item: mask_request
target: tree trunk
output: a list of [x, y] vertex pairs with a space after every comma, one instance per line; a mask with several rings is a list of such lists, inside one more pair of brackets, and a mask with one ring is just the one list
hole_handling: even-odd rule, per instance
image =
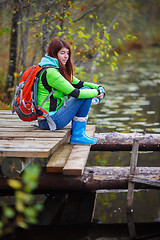
[[19, 19], [19, 13], [18, 2], [20, 1], [14, 0], [13, 2], [14, 6], [14, 10], [12, 18], [11, 36], [10, 41], [10, 47], [9, 62], [9, 66], [7, 80], [5, 89], [7, 93], [7, 102], [10, 102], [11, 100], [11, 88], [13, 88], [14, 84], [14, 74], [16, 71], [16, 65], [17, 47], [18, 30], [18, 26], [17, 23]]
[[[22, 60], [22, 67], [24, 71], [26, 69], [26, 65], [27, 49], [28, 42], [29, 26], [29, 21], [24, 20], [24, 24], [22, 21], [21, 26], [21, 41], [22, 53], [22, 57], [21, 62]], [[25, 12], [26, 18], [29, 18], [31, 5], [29, 3], [25, 11], [23, 10], [25, 9], [22, 9], [21, 14], [21, 18], [22, 20]]]
[[122, 133], [114, 132], [112, 133], [96, 133], [95, 136], [98, 140], [98, 141], [96, 144], [92, 145], [91, 150], [94, 151], [131, 151], [132, 149], [133, 139], [135, 139], [139, 140], [139, 150], [142, 151], [160, 151], [160, 134], [153, 134], [133, 133]]

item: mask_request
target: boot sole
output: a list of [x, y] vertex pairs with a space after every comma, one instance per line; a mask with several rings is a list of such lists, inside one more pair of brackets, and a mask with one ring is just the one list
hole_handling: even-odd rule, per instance
[[98, 142], [90, 144], [80, 143], [74, 142], [70, 142], [70, 144], [75, 145], [93, 145], [97, 143]]

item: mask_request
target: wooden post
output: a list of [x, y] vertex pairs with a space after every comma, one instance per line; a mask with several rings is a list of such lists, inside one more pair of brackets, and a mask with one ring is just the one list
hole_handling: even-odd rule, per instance
[[4, 159], [3, 159], [1, 167], [1, 170], [4, 176], [12, 178], [12, 177], [16, 177], [33, 161], [33, 158], [29, 158], [13, 157], [8, 157]]
[[139, 141], [137, 139], [133, 139], [133, 143], [131, 159], [130, 164], [130, 173], [128, 185], [127, 202], [127, 215], [128, 227], [130, 238], [132, 240], [136, 239], [136, 232], [134, 223], [133, 218], [132, 211], [131, 213], [133, 199], [134, 191], [134, 187], [135, 183], [131, 181], [132, 176], [134, 176], [135, 175], [137, 163], [138, 157]]
[[139, 142], [137, 139], [134, 139], [133, 142], [132, 152], [130, 164], [130, 174], [128, 186], [127, 201], [127, 212], [130, 212], [132, 207], [133, 198], [134, 192], [134, 185], [135, 183], [131, 181], [130, 182], [131, 177], [135, 174], [137, 163], [138, 156]]
[[135, 240], [136, 238], [136, 231], [134, 222], [133, 217], [133, 213], [132, 212], [128, 212], [126, 213], [127, 219], [128, 228], [130, 240]]

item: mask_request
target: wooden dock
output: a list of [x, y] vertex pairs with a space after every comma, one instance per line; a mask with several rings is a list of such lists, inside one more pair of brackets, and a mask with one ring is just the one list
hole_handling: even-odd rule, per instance
[[[151, 149], [159, 151], [160, 139], [160, 135], [124, 134], [115, 133], [103, 134], [99, 134], [98, 143], [92, 146], [86, 145], [73, 145], [69, 144], [71, 132], [71, 125], [69, 125], [62, 130], [58, 130], [54, 132], [47, 130], [42, 130], [37, 126], [37, 122], [24, 122], [19, 119], [16, 114], [12, 116], [11, 111], [0, 111], [0, 155], [1, 169], [3, 176], [0, 172], [0, 193], [3, 195], [12, 195], [13, 191], [8, 185], [8, 177], [18, 177], [25, 167], [38, 158], [47, 159], [47, 164], [41, 170], [38, 182], [38, 187], [34, 193], [41, 194], [46, 193], [48, 197], [46, 199], [41, 217], [40, 225], [51, 224], [56, 220], [59, 213], [60, 224], [77, 224], [91, 223], [93, 219], [96, 200], [97, 190], [128, 189], [128, 210], [131, 210], [133, 199], [133, 195], [134, 189], [159, 189], [160, 185], [160, 167], [137, 167], [138, 151], [141, 148], [146, 150]], [[132, 150], [131, 167], [85, 167], [90, 150], [110, 151], [125, 150]], [[128, 225], [129, 233], [132, 238], [136, 235], [134, 224], [132, 220], [132, 216], [129, 216]], [[92, 137], [95, 131], [95, 126], [88, 125], [86, 131], [88, 135]], [[134, 152], [134, 140], [138, 138], [138, 144]]]
[[[33, 122], [24, 122], [19, 119], [17, 115], [5, 110], [6, 111], [0, 111], [0, 151], [1, 167], [2, 171], [6, 176], [10, 177], [14, 177], [18, 175], [22, 172], [25, 167], [32, 162], [34, 158], [50, 158], [50, 159], [46, 167], [46, 172], [62, 172], [66, 175], [81, 175], [83, 172], [86, 164], [90, 149], [90, 146], [72, 145], [68, 143], [70, 138], [71, 132], [71, 125], [69, 125], [62, 130], [56, 130], [55, 132], [51, 132], [48, 130], [42, 130], [38, 128], [37, 121]], [[87, 133], [89, 136], [93, 136], [95, 130], [95, 126], [91, 125], [87, 127]]]

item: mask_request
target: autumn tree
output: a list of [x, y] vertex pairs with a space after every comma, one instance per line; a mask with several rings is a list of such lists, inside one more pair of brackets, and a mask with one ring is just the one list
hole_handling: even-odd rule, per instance
[[117, 0], [113, 1], [109, 0], [108, 1], [100, 0], [94, 2], [91, 0], [76, 1], [78, 0], [52, 0], [40, 1], [36, 0], [32, 1], [24, 0], [13, 0], [8, 2], [8, 4], [12, 4], [13, 8], [12, 15], [11, 38], [10, 45], [10, 55], [9, 68], [6, 86], [6, 90], [9, 101], [11, 100], [11, 91], [16, 83], [17, 79], [18, 73], [33, 64], [37, 64], [40, 59], [45, 53], [50, 40], [56, 37], [60, 37], [68, 41], [69, 41], [74, 54], [75, 73], [83, 74], [84, 70], [90, 69], [91, 76], [91, 80], [97, 81], [98, 75], [95, 71], [98, 65], [99, 65], [105, 61], [109, 68], [113, 71], [117, 68], [117, 61], [119, 56], [115, 46], [123, 43], [123, 41], [132, 39], [132, 34], [124, 34], [126, 35], [119, 38], [117, 33], [118, 21], [123, 17], [119, 11], [112, 15], [110, 12], [114, 7], [128, 9], [128, 3], [123, 3]]

